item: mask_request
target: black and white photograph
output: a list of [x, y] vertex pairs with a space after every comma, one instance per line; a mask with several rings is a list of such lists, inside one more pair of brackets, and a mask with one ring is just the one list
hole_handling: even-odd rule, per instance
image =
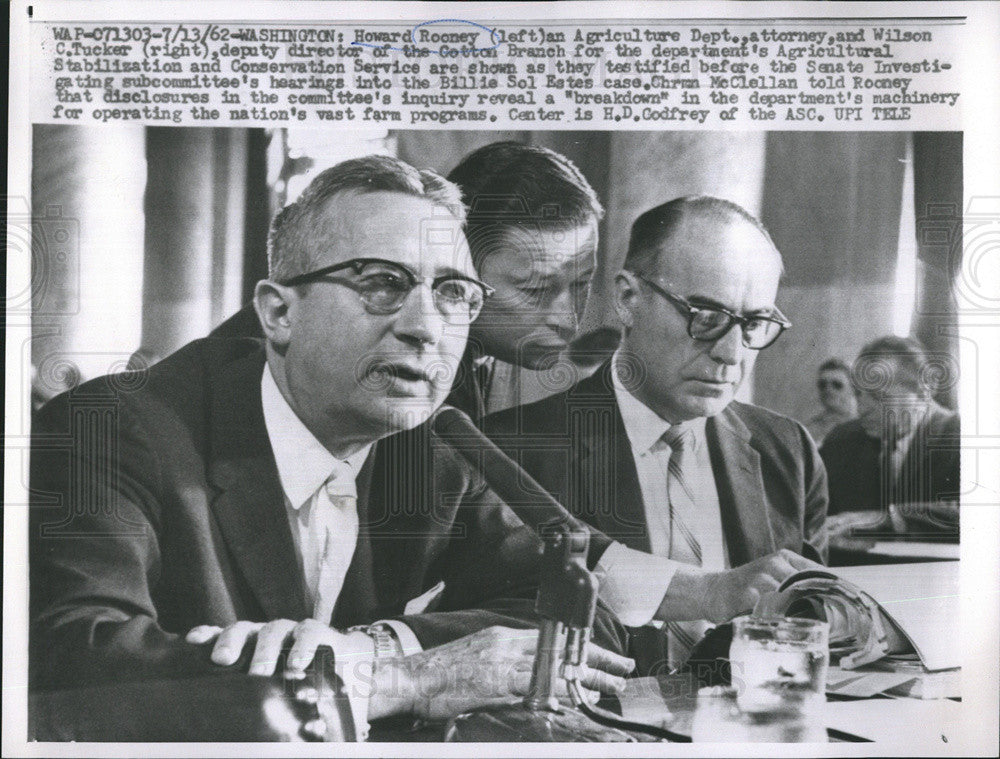
[[990, 755], [997, 745], [997, 526], [995, 365], [1000, 199], [980, 123], [968, 127], [968, 57], [945, 45], [1000, 17], [972, 4], [901, 4], [890, 19], [879, 3], [842, 4], [826, 19], [801, 3], [779, 18], [749, 3], [681, 4], [669, 15], [638, 7], [635, 20], [532, 2], [491, 14], [481, 3], [395, 4], [405, 16], [323, 15], [328, 3], [298, 3], [301, 20], [267, 3], [244, 16], [227, 3], [198, 12], [153, 4], [115, 22], [122, 9], [59, 2], [13, 7], [33, 61], [21, 116], [8, 205], [4, 668], [5, 754], [27, 756], [211, 751], [212, 755], [273, 755], [271, 743], [372, 743], [376, 754], [434, 756], [440, 751], [559, 755], [614, 742], [600, 754], [702, 752], [745, 755]]

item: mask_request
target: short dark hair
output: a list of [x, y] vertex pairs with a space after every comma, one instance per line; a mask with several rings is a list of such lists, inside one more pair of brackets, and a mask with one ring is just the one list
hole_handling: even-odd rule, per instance
[[445, 207], [462, 223], [466, 219], [459, 188], [433, 171], [424, 169], [419, 170], [396, 158], [383, 155], [371, 155], [363, 157], [344, 161], [319, 173], [296, 200], [280, 211], [271, 222], [268, 238], [269, 277], [275, 281], [281, 281], [306, 272], [315, 266], [319, 256], [316, 215], [328, 199], [342, 192], [370, 193], [382, 191], [390, 191], [423, 198]]
[[564, 156], [547, 148], [512, 142], [498, 142], [484, 146], [467, 155], [448, 175], [448, 179], [460, 186], [464, 203], [468, 206], [467, 235], [474, 262], [478, 265], [494, 248], [495, 233], [505, 227], [521, 224], [543, 222], [561, 230], [575, 227], [603, 218], [604, 210], [594, 190], [575, 164]]
[[818, 368], [817, 372], [830, 371], [841, 371], [850, 377], [851, 370], [850, 366], [843, 360], [836, 357], [832, 357], [823, 362]]
[[726, 199], [704, 195], [692, 195], [677, 198], [650, 209], [638, 217], [632, 226], [629, 245], [624, 264], [626, 270], [646, 274], [657, 260], [661, 247], [689, 216], [700, 215], [716, 217], [721, 221], [735, 216], [749, 223], [759, 231], [778, 253], [777, 249], [767, 230], [759, 220], [739, 205]]
[[[864, 345], [854, 363], [852, 378], [858, 389], [867, 389], [874, 385], [884, 387], [894, 380], [905, 387], [920, 393], [930, 393], [934, 391], [933, 369], [923, 345], [915, 338], [890, 335], [877, 338]], [[878, 362], [883, 362], [888, 359], [898, 360], [898, 370], [895, 376], [889, 376], [885, 370], [872, 365]]]

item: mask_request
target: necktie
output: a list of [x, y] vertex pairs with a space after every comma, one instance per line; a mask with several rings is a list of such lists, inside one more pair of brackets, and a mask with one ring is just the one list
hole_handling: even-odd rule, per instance
[[[663, 441], [670, 449], [667, 478], [667, 486], [669, 505], [670, 547], [669, 559], [697, 566], [702, 566], [702, 549], [696, 531], [698, 523], [696, 499], [691, 487], [692, 478], [685, 475], [685, 468], [690, 469], [694, 445], [694, 434], [691, 429], [680, 425], [674, 425], [663, 435]], [[693, 647], [703, 636], [708, 626], [705, 621], [697, 621], [667, 622], [669, 665], [674, 669], [684, 663]]]
[[475, 370], [478, 387], [484, 415], [490, 412], [489, 402], [494, 370], [496, 361], [489, 356], [476, 366]]
[[355, 550], [358, 534], [357, 502], [355, 484], [349, 473], [335, 471], [319, 490], [313, 503], [309, 521], [309, 536], [319, 562], [314, 575], [317, 579], [315, 585], [313, 619], [329, 624]]

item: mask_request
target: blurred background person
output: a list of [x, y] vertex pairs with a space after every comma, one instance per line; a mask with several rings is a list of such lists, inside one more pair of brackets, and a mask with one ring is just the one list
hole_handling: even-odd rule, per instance
[[820, 403], [824, 409], [807, 421], [806, 426], [818, 446], [833, 428], [857, 416], [857, 400], [851, 380], [850, 367], [839, 358], [830, 358], [820, 365], [818, 372], [817, 385]]
[[934, 399], [936, 369], [921, 344], [913, 338], [886, 336], [873, 340], [862, 348], [853, 368], [853, 381], [858, 394], [858, 418], [836, 427], [827, 436], [820, 450], [829, 476], [830, 516], [828, 523], [833, 544], [850, 550], [863, 549], [875, 534], [899, 533], [923, 537], [949, 535], [957, 539], [959, 485], [960, 421], [958, 413], [942, 407]]
[[[468, 345], [449, 402], [478, 420], [486, 413], [502, 410], [552, 394], [563, 371], [555, 365], [564, 362], [569, 386], [577, 378], [563, 354], [570, 348], [587, 300], [596, 263], [598, 224], [605, 212], [593, 188], [572, 161], [547, 147], [499, 141], [479, 148], [464, 158], [447, 177], [460, 187], [469, 212], [466, 233], [477, 272], [495, 292], [470, 330]], [[531, 376], [539, 371], [552, 371], [551, 379]]]

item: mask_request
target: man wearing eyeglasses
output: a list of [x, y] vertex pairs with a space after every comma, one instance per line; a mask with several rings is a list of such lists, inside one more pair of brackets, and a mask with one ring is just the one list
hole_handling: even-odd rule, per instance
[[595, 375], [557, 396], [486, 418], [485, 429], [545, 487], [593, 528], [591, 560], [602, 579], [601, 597], [635, 633], [629, 653], [639, 660], [637, 671], [646, 672], [679, 666], [708, 627], [752, 610], [761, 594], [776, 588], [785, 577], [825, 559], [826, 477], [814, 443], [801, 424], [758, 407], [735, 401], [734, 396], [751, 371], [760, 351], [771, 345], [790, 324], [774, 304], [783, 262], [764, 227], [741, 207], [718, 197], [682, 197], [645, 212], [634, 224], [623, 270], [617, 275], [616, 310], [623, 327], [621, 348]]
[[[32, 455], [32, 686], [46, 688], [137, 678], [178, 677], [201, 671], [203, 661], [232, 666], [241, 656], [251, 675], [271, 675], [284, 645], [293, 645], [287, 667], [302, 670], [322, 643], [332, 645], [342, 666], [367, 663], [368, 672], [354, 675], [372, 688], [372, 717], [409, 711], [428, 717], [524, 692], [531, 665], [533, 633], [498, 629], [531, 626], [540, 541], [458, 456], [433, 436], [426, 421], [446, 397], [471, 324], [490, 291], [476, 276], [462, 230], [463, 214], [458, 188], [437, 175], [386, 157], [370, 156], [327, 169], [271, 223], [268, 278], [256, 286], [254, 305], [266, 339], [209, 339], [192, 342], [142, 374], [99, 378], [48, 404], [39, 414]], [[594, 645], [587, 687], [613, 689], [631, 663]], [[598, 640], [616, 645], [614, 626], [597, 630]], [[425, 652], [470, 634], [462, 643]]]

